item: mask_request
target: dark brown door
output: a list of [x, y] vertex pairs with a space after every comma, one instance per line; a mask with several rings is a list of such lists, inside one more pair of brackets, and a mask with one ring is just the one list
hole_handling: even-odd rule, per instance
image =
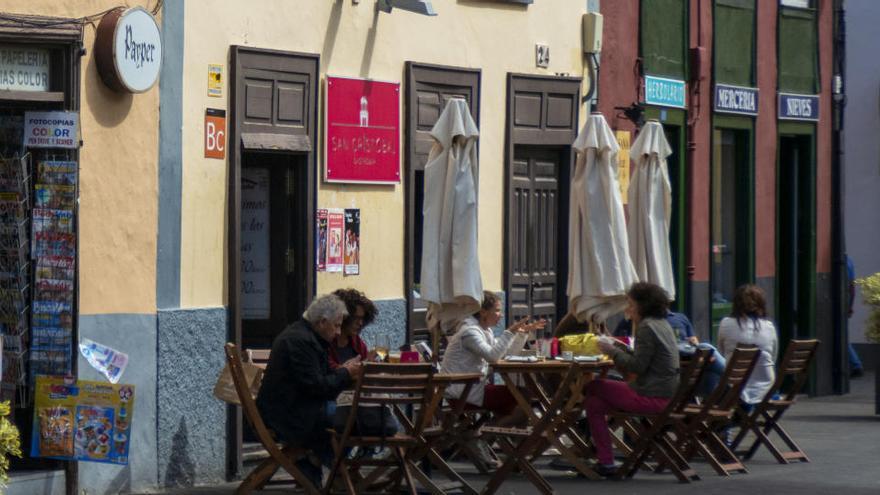
[[567, 310], [566, 286], [568, 265], [568, 230], [569, 180], [573, 157], [571, 145], [576, 135], [580, 96], [580, 78], [509, 74], [508, 83], [506, 131], [507, 135], [506, 163], [507, 179], [506, 222], [504, 253], [506, 262], [505, 285], [507, 293], [508, 323], [527, 315], [548, 320], [546, 333], [552, 333], [558, 320]]
[[475, 70], [407, 62], [406, 67], [406, 110], [407, 120], [405, 177], [406, 187], [406, 277], [408, 316], [408, 341], [426, 339], [428, 334], [425, 320], [426, 306], [419, 296], [421, 268], [422, 236], [422, 211], [424, 196], [424, 168], [434, 142], [430, 132], [450, 98], [464, 98], [468, 103], [472, 114], [479, 127], [479, 106], [480, 70]]
[[[560, 276], [560, 256], [563, 252], [559, 240], [566, 237], [560, 229], [561, 208], [568, 203], [567, 199], [560, 201], [560, 175], [562, 171], [563, 156], [559, 150], [518, 145], [514, 150], [510, 212], [511, 217], [510, 246], [510, 317], [514, 320], [528, 315], [548, 319], [548, 328], [554, 328], [557, 318], [557, 300], [565, 289], [561, 283], [564, 278]], [[562, 224], [563, 229], [567, 229], [567, 224]]]

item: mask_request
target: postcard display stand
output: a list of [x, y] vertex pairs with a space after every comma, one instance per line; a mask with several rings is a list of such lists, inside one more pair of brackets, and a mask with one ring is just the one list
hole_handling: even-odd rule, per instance
[[30, 395], [36, 375], [66, 376], [72, 373], [73, 347], [73, 310], [75, 281], [76, 233], [74, 222], [77, 192], [77, 162], [70, 159], [75, 155], [72, 150], [55, 151], [36, 150], [21, 157], [0, 159], [0, 292], [0, 314], [3, 336], [3, 374], [0, 399], [13, 401], [18, 407], [27, 407], [33, 399]]

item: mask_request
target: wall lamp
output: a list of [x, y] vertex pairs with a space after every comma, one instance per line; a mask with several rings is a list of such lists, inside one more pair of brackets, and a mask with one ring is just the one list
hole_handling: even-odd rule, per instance
[[436, 16], [437, 14], [433, 8], [431, 0], [378, 0], [378, 9], [384, 12], [391, 13], [393, 8], [397, 8], [429, 16]]

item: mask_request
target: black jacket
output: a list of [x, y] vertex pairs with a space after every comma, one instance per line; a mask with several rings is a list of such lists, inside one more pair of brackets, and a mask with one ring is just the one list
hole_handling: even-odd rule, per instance
[[340, 392], [351, 386], [352, 380], [346, 369], [331, 370], [329, 365], [328, 344], [307, 321], [301, 320], [289, 326], [274, 340], [269, 360], [257, 399], [257, 405], [264, 420], [278, 435], [281, 440], [295, 444], [305, 446], [324, 437], [325, 429], [331, 427], [332, 419], [327, 417], [326, 402], [336, 399]]

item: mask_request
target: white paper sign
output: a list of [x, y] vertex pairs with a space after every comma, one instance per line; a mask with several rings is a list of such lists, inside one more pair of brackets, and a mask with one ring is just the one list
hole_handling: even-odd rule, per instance
[[116, 384], [123, 374], [128, 362], [128, 355], [116, 350], [82, 337], [79, 347], [80, 351], [92, 367], [104, 375], [111, 383]]
[[268, 168], [242, 168], [241, 202], [241, 301], [242, 319], [268, 319], [270, 315], [270, 279], [269, 275], [270, 243], [269, 173]]
[[16, 45], [0, 45], [0, 90], [37, 91], [50, 91], [50, 53], [48, 49], [34, 48]]
[[74, 112], [52, 111], [54, 112], [25, 112], [24, 133], [24, 146], [34, 148], [77, 148], [79, 143], [78, 134], [78, 113]]

